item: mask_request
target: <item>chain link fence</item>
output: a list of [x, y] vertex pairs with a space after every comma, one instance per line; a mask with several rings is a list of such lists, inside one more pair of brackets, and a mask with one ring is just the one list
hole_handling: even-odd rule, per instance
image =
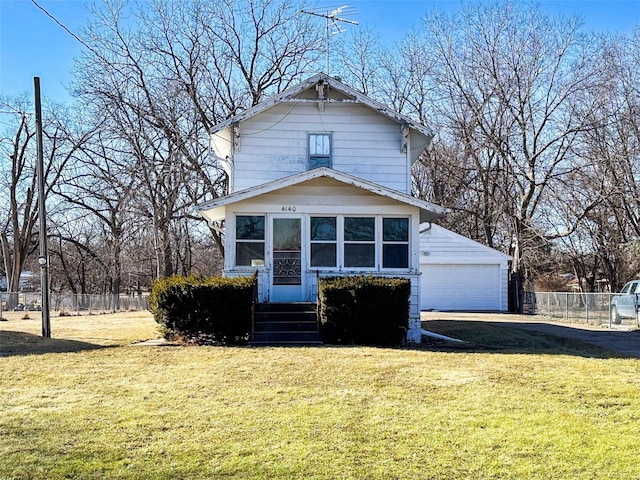
[[619, 325], [612, 324], [611, 314], [611, 298], [616, 294], [606, 293], [585, 293], [563, 292], [535, 292], [533, 313], [546, 317], [551, 321], [573, 323], [579, 323], [611, 327], [637, 327], [637, 322], [635, 318], [623, 318]]
[[[50, 312], [56, 312], [60, 315], [84, 315], [130, 311], [149, 310], [148, 295], [120, 295], [78, 294], [63, 294], [51, 293], [50, 298]], [[42, 298], [40, 293], [36, 292], [13, 293], [1, 292], [0, 297], [0, 316], [3, 312], [42, 311]]]
[[[528, 292], [525, 313], [543, 316], [552, 321], [558, 322], [579, 323], [611, 327], [638, 327], [636, 318], [623, 318], [619, 325], [613, 324], [611, 318], [611, 299], [615, 294], [605, 293], [541, 292]], [[100, 295], [64, 294], [52, 293], [50, 297], [50, 309], [60, 315], [86, 315], [130, 311], [140, 311], [149, 309], [148, 294], [136, 295]], [[41, 294], [36, 292], [12, 293], [0, 292], [0, 317], [3, 312], [42, 311]]]

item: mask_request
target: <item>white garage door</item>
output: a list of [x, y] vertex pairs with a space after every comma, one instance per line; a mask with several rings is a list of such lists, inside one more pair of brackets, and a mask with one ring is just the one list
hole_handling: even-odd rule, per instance
[[500, 294], [500, 265], [421, 265], [421, 310], [427, 310], [432, 309], [436, 310], [465, 311], [496, 311], [501, 309]]

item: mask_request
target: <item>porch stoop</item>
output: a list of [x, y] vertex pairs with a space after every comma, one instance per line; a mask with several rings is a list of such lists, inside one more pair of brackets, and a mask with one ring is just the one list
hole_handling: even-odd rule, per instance
[[255, 307], [252, 339], [249, 345], [318, 345], [322, 344], [318, 330], [317, 307], [315, 303], [300, 302], [296, 303], [258, 303]]

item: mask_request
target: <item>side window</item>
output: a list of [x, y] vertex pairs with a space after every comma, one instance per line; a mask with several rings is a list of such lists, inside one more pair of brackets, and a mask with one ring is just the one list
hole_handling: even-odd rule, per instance
[[344, 267], [375, 267], [375, 218], [371, 217], [344, 217]]
[[246, 216], [238, 215], [236, 218], [236, 266], [264, 266], [265, 250], [265, 216]]
[[336, 217], [310, 217], [310, 246], [311, 254], [310, 265], [313, 267], [335, 267], [337, 262], [337, 236]]
[[309, 170], [321, 167], [332, 167], [331, 154], [331, 134], [325, 133], [310, 133], [308, 137], [309, 141]]
[[631, 283], [627, 283], [623, 288], [620, 293], [630, 293], [630, 288], [632, 284]]
[[409, 268], [409, 218], [383, 218], [383, 243], [382, 247], [383, 251], [383, 268]]

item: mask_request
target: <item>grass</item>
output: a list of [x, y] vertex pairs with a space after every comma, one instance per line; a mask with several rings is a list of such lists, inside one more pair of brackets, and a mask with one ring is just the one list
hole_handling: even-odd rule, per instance
[[[132, 342], [157, 336], [154, 323], [147, 315], [52, 318], [53, 340], [33, 340], [39, 333], [38, 320], [11, 320], [0, 324], [0, 367], [0, 479], [114, 478], [131, 479], [207, 478], [416, 479], [488, 478], [538, 479], [639, 479], [638, 448], [640, 441], [640, 363], [601, 350], [547, 336], [484, 325], [429, 324], [429, 329], [476, 339], [460, 348], [434, 344], [418, 349], [388, 349], [364, 347], [275, 348], [165, 347], [133, 346]], [[14, 343], [5, 351], [6, 338]]]
[[463, 351], [468, 352], [521, 353], [532, 354], [563, 354], [607, 358], [621, 356], [619, 354], [593, 344], [578, 340], [537, 331], [528, 331], [517, 328], [507, 323], [498, 323], [458, 320], [446, 320], [436, 319], [423, 322], [423, 326], [428, 330], [457, 339], [464, 340], [464, 344], [448, 342], [425, 338], [425, 344], [441, 351], [459, 352]]

